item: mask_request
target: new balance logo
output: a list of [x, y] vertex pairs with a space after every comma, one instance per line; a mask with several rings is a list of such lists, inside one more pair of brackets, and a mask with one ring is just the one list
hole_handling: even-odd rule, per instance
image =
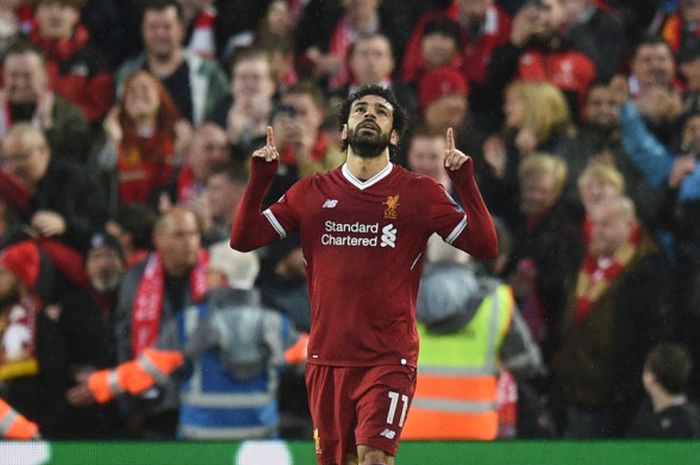
[[380, 433], [380, 436], [384, 437], [391, 440], [392, 438], [393, 440], [396, 435], [396, 432], [390, 429], [386, 428]]
[[380, 242], [381, 247], [388, 247], [395, 248], [396, 244], [395, 244], [397, 237], [397, 230], [392, 224], [388, 224], [382, 228], [381, 244]]
[[327, 199], [324, 203], [322, 207], [323, 208], [334, 208], [337, 206], [338, 200], [332, 199]]

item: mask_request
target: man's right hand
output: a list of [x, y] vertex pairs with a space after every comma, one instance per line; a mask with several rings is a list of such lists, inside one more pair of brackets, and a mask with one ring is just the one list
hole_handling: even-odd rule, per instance
[[273, 128], [271, 126], [267, 126], [266, 130], [267, 132], [267, 142], [265, 146], [259, 149], [254, 151], [252, 155], [253, 158], [262, 158], [268, 162], [274, 161], [279, 159], [279, 154], [276, 148], [275, 144], [275, 140]]

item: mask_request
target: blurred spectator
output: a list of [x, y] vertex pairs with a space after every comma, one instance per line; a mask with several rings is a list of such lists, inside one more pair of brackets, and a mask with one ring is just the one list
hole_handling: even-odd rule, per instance
[[[432, 130], [424, 126], [420, 126], [411, 134], [411, 138], [407, 152], [407, 164], [409, 169], [415, 173], [431, 177], [437, 181], [444, 187], [446, 191], [452, 194], [456, 193], [453, 188], [452, 182], [444, 168], [444, 158], [446, 147], [445, 134], [436, 130]], [[451, 195], [456, 201], [459, 197], [455, 195]]]
[[46, 65], [52, 89], [63, 98], [79, 107], [89, 123], [99, 122], [106, 114], [112, 104], [113, 78], [102, 55], [90, 42], [90, 33], [80, 22], [81, 10], [86, 0], [38, 0], [36, 14], [37, 23], [30, 35], [30, 40], [43, 51], [46, 58]]
[[105, 232], [99, 232], [92, 236], [89, 247], [86, 253], [85, 266], [86, 274], [89, 280], [91, 294], [101, 313], [111, 334], [111, 318], [117, 303], [118, 292], [126, 267], [125, 258], [119, 241], [113, 236]]
[[106, 141], [97, 155], [97, 164], [100, 170], [111, 179], [110, 205], [114, 207], [119, 203], [145, 203], [152, 199], [158, 188], [167, 183], [173, 174], [177, 156], [181, 154], [184, 145], [189, 142], [190, 132], [189, 124], [182, 120], [172, 99], [160, 81], [145, 70], [137, 70], [124, 82], [124, 96], [119, 106], [112, 109], [103, 124]]
[[546, 360], [550, 359], [557, 342], [567, 294], [575, 279], [575, 271], [583, 251], [580, 225], [582, 221], [581, 213], [569, 205], [562, 197], [567, 175], [565, 163], [559, 158], [546, 154], [532, 154], [523, 159], [518, 169], [520, 187], [519, 214], [515, 226], [511, 227], [514, 237], [513, 253], [505, 271], [519, 307], [535, 339], [540, 345]]
[[570, 40], [576, 49], [582, 51], [592, 59], [596, 67], [596, 79], [602, 81], [608, 81], [616, 74], [621, 72], [621, 68], [625, 43], [622, 25], [616, 17], [598, 7], [598, 0], [562, 0], [565, 18], [564, 19], [565, 36]]
[[113, 236], [118, 240], [125, 257], [127, 269], [146, 259], [147, 255], [153, 247], [152, 242], [152, 233], [157, 217], [151, 210], [144, 206], [139, 204], [126, 204], [118, 207], [115, 212], [110, 215], [105, 227], [108, 233]]
[[4, 323], [1, 336], [3, 397], [20, 413], [38, 424], [44, 438], [98, 438], [110, 433], [114, 422], [104, 409], [76, 409], [69, 406], [63, 394], [72, 384], [73, 373], [106, 366], [109, 361], [108, 351], [98, 313], [83, 290], [74, 286], [57, 272], [46, 254], [32, 241], [22, 241], [0, 251], [0, 312]]
[[655, 222], [663, 201], [662, 195], [658, 192], [644, 179], [627, 154], [622, 142], [622, 135], [619, 120], [621, 101], [615, 89], [616, 84], [609, 84], [602, 82], [596, 82], [589, 89], [583, 109], [583, 123], [573, 140], [567, 142], [559, 153], [566, 162], [570, 175], [566, 195], [571, 201], [578, 201], [579, 197], [576, 182], [583, 170], [593, 162], [605, 163], [617, 169], [622, 174], [627, 189], [626, 193], [634, 202], [640, 218], [648, 226]]
[[277, 174], [266, 197], [271, 203], [277, 199], [299, 178], [311, 175], [319, 171], [326, 171], [340, 165], [346, 159], [338, 147], [333, 145], [321, 130], [326, 110], [326, 99], [320, 88], [310, 81], [302, 81], [289, 88], [282, 97], [273, 122], [277, 144], [280, 149], [281, 163], [284, 167]]
[[246, 173], [236, 165], [227, 164], [214, 167], [206, 183], [206, 200], [208, 205], [209, 221], [209, 229], [203, 231], [203, 239], [209, 244], [230, 238], [231, 223], [234, 215], [244, 191], [247, 180]]
[[565, 95], [572, 115], [577, 119], [588, 88], [595, 78], [596, 74], [595, 66], [590, 57], [573, 48], [572, 44], [562, 35], [562, 27], [564, 19], [562, 0], [539, 0], [525, 4], [514, 17], [510, 42], [494, 50], [490, 62], [487, 80], [493, 101], [498, 101], [501, 92], [513, 78], [528, 80], [545, 80], [557, 86]]
[[621, 173], [613, 166], [609, 164], [601, 162], [592, 162], [587, 166], [577, 178], [578, 189], [580, 194], [580, 199], [584, 208], [585, 216], [583, 223], [583, 241], [586, 245], [590, 243], [592, 227], [590, 218], [593, 212], [594, 208], [604, 200], [609, 198], [621, 196], [625, 194], [625, 181]]
[[571, 286], [571, 294], [563, 318], [561, 342], [554, 367], [566, 410], [566, 433], [573, 438], [621, 437], [626, 432], [633, 414], [642, 399], [641, 376], [645, 355], [654, 344], [670, 336], [673, 329], [673, 320], [670, 310], [671, 273], [663, 254], [652, 238], [640, 227], [631, 200], [625, 197], [616, 197], [603, 200], [591, 211], [592, 237], [579, 268], [575, 286]]
[[28, 229], [29, 234], [44, 238], [53, 237], [80, 250], [85, 250], [93, 233], [101, 228], [106, 216], [106, 204], [101, 190], [82, 168], [53, 155], [45, 136], [40, 130], [26, 123], [16, 123], [3, 139], [1, 159], [11, 173], [15, 175], [30, 193], [24, 205], [10, 205], [17, 210]]
[[[153, 232], [155, 251], [143, 262], [129, 269], [122, 282], [114, 317], [117, 348], [117, 362], [122, 363], [137, 357], [162, 335], [163, 323], [175, 318], [177, 314], [190, 305], [199, 302], [206, 292], [206, 269], [208, 258], [205, 250], [200, 247], [200, 235], [195, 215], [191, 212], [180, 207], [174, 207], [159, 218]], [[178, 420], [178, 399], [176, 383], [172, 382], [149, 391], [139, 397], [124, 399], [120, 410], [125, 414], [128, 424], [133, 432], [146, 438], [174, 438]]]
[[168, 196], [170, 203], [179, 203], [187, 205], [197, 210], [197, 204], [201, 202], [200, 196], [204, 193], [207, 181], [214, 166], [231, 162], [228, 143], [225, 131], [215, 124], [211, 123], [204, 123], [194, 131], [184, 150], [182, 164], [176, 168], [170, 180], [163, 187], [163, 192]]
[[693, 364], [691, 356], [685, 348], [676, 344], [662, 343], [654, 347], [647, 356], [642, 375], [642, 381], [650, 402], [645, 403], [627, 435], [634, 438], [656, 438], [696, 439], [700, 437], [700, 411], [697, 406], [686, 397], [686, 388]]
[[446, 67], [431, 70], [420, 79], [418, 86], [418, 93], [419, 103], [424, 122], [430, 129], [444, 133], [450, 126], [457, 132], [456, 137], [457, 141], [464, 136], [464, 130], [469, 122], [469, 111], [468, 102], [469, 88], [464, 78], [457, 70]]
[[461, 30], [461, 42], [465, 42], [459, 51], [462, 56], [463, 64], [463, 71], [472, 90], [470, 105], [476, 117], [476, 123], [483, 129], [493, 130], [496, 123], [490, 119], [485, 119], [492, 110], [493, 103], [487, 99], [488, 93], [484, 93], [484, 88], [487, 84], [487, 70], [492, 52], [495, 48], [508, 42], [511, 28], [511, 18], [492, 0], [457, 0], [449, 2], [447, 11], [438, 13], [433, 12], [425, 15], [417, 23], [407, 46], [403, 62], [404, 73], [410, 73], [403, 78], [408, 80], [412, 69], [416, 69], [418, 53], [426, 23], [437, 15], [444, 15], [459, 23]]
[[418, 81], [424, 73], [432, 69], [443, 67], [451, 67], [459, 70], [466, 69], [471, 69], [471, 65], [466, 67], [463, 54], [464, 46], [464, 38], [459, 24], [446, 16], [432, 16], [427, 19], [423, 25], [417, 47], [407, 49], [403, 62], [402, 78], [409, 83]]
[[256, 35], [255, 41], [265, 48], [265, 44], [270, 44], [276, 41], [288, 41], [293, 40], [293, 26], [294, 26], [292, 14], [287, 0], [274, 0], [271, 1], [263, 18], [260, 22]]
[[[350, 79], [347, 60], [350, 46], [360, 35], [380, 32], [388, 37], [397, 56], [403, 56], [403, 45], [405, 41], [402, 35], [402, 15], [390, 15], [391, 10], [380, 8], [379, 0], [343, 0], [339, 2], [325, 2], [321, 0], [311, 0], [305, 9], [296, 29], [296, 47], [300, 68], [305, 75], [309, 75], [316, 79], [327, 80], [327, 89], [332, 92], [342, 88]], [[324, 19], [319, 24], [319, 18]]]
[[17, 10], [20, 4], [24, 3], [24, 0], [5, 0], [0, 3], [0, 55], [4, 55], [5, 51], [12, 40], [21, 30], [20, 18], [18, 17]]
[[679, 6], [676, 11], [666, 17], [661, 27], [660, 34], [671, 49], [674, 54], [678, 53], [689, 41], [696, 40], [700, 35], [700, 29], [697, 27], [700, 22], [700, 1], [696, 0], [680, 0], [675, 4]]
[[656, 135], [666, 144], [672, 144], [679, 128], [675, 123], [682, 110], [682, 103], [679, 86], [675, 78], [676, 69], [673, 55], [667, 43], [659, 37], [651, 36], [643, 39], [637, 46], [632, 56], [630, 63], [631, 74], [628, 81], [629, 91], [646, 122]]
[[185, 41], [187, 45], [185, 48], [190, 54], [212, 59], [217, 58], [217, 53], [215, 37], [215, 25], [218, 12], [214, 6], [214, 0], [178, 0], [183, 10], [183, 22], [186, 27], [186, 32]]
[[686, 87], [686, 91], [683, 95], [683, 113], [700, 112], [700, 37], [698, 39], [690, 42], [685, 46], [678, 55], [678, 66], [680, 73], [684, 79]]
[[7, 50], [3, 62], [3, 81], [0, 100], [0, 137], [5, 135], [13, 124], [20, 122], [29, 122], [44, 132], [52, 150], [57, 156], [83, 163], [86, 159], [91, 139], [87, 122], [81, 111], [76, 106], [51, 91], [45, 59], [39, 50], [27, 42], [17, 41]]
[[[114, 369], [93, 374], [85, 385], [72, 390], [68, 397], [78, 402], [98, 399], [101, 403], [110, 400], [122, 391], [136, 394], [166, 377], [186, 360], [193, 365], [180, 388], [181, 404], [177, 436], [197, 440], [234, 440], [277, 437], [280, 421], [276, 396], [280, 370], [285, 364], [303, 362], [305, 358], [307, 337], [298, 334], [287, 318], [272, 310], [261, 306], [259, 292], [252, 286], [260, 264], [253, 253], [245, 254], [232, 250], [226, 241], [212, 246], [210, 263], [207, 270], [208, 289], [204, 303], [186, 308], [183, 316], [166, 321], [158, 341], [141, 356]], [[115, 390], [113, 384], [106, 380], [113, 375], [119, 388]], [[157, 373], [145, 366], [144, 360], [148, 360]]]
[[[476, 177], [480, 182], [483, 178], [484, 165], [481, 158], [481, 148], [484, 142], [483, 137], [470, 113], [469, 104], [470, 91], [467, 83], [462, 75], [455, 69], [445, 67], [433, 69], [424, 74], [418, 84], [418, 95], [419, 103], [422, 113], [422, 123], [430, 132], [444, 136], [448, 128], [453, 128], [457, 146], [480, 161], [474, 165]], [[488, 188], [481, 187], [482, 193], [488, 205], [489, 197]]]
[[264, 17], [260, 22], [254, 35], [252, 43], [253, 47], [261, 48], [267, 52], [270, 58], [275, 75], [278, 91], [284, 92], [290, 86], [298, 81], [298, 75], [295, 67], [294, 44], [294, 20], [287, 0], [272, 0]]
[[654, 135], [643, 119], [639, 108], [632, 100], [628, 100], [622, 105], [620, 117], [624, 144], [628, 157], [646, 180], [653, 188], [662, 193], [668, 188], [673, 191], [679, 203], [700, 199], [700, 165], [696, 163], [696, 153], [700, 152], [700, 114], [690, 114], [685, 118], [677, 154], [675, 154]]
[[252, 151], [265, 137], [265, 128], [269, 125], [273, 108], [275, 104], [274, 99], [277, 89], [277, 84], [275, 70], [268, 54], [260, 49], [247, 49], [239, 51], [232, 65], [230, 90], [232, 95], [227, 96], [217, 103], [208, 119], [226, 129], [228, 140], [232, 147], [232, 155], [239, 160], [247, 159]]
[[575, 131], [564, 95], [557, 87], [547, 82], [533, 82], [516, 80], [507, 87], [503, 106], [504, 122], [503, 135], [491, 135], [484, 144], [483, 153], [488, 169], [484, 171], [487, 176], [486, 180], [489, 200], [492, 211], [512, 226], [514, 214], [512, 200], [517, 192], [518, 180], [518, 167], [529, 155], [538, 151], [551, 153], [560, 157]]
[[180, 114], [191, 123], [198, 125], [213, 108], [228, 92], [228, 82], [225, 74], [217, 62], [191, 54], [182, 48], [185, 32], [183, 13], [181, 6], [176, 0], [149, 0], [143, 8], [141, 27], [145, 50], [139, 55], [123, 63], [118, 70], [116, 76], [118, 95], [122, 96], [125, 80], [136, 71], [142, 69], [148, 70], [161, 81], [176, 104]]
[[140, 39], [138, 31], [139, 0], [87, 0], [81, 12], [81, 22], [88, 30], [92, 39], [91, 44], [98, 49], [107, 61], [109, 70], [113, 70], [120, 65], [124, 58], [140, 50]]
[[634, 97], [648, 89], [657, 86], [668, 88], [674, 85], [675, 72], [676, 72], [673, 54], [668, 44], [661, 38], [657, 36], [648, 36], [641, 40], [637, 45], [631, 56], [630, 63], [629, 92]]
[[338, 91], [337, 95], [344, 98], [365, 85], [379, 85], [383, 87], [390, 87], [410, 114], [417, 114], [417, 104], [414, 90], [402, 81], [393, 77], [395, 66], [395, 60], [389, 39], [381, 33], [362, 35], [350, 46], [348, 61], [351, 75], [351, 81]]
[[[260, 24], [261, 18], [264, 18], [271, 0], [215, 0], [214, 5], [217, 11], [215, 26], [216, 42], [221, 63], [229, 63], [237, 46], [249, 47], [252, 43], [253, 33]], [[307, 0], [299, 1], [299, 7], [303, 6]]]

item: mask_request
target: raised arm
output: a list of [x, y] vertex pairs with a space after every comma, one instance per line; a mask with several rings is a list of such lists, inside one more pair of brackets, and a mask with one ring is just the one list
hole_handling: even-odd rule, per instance
[[279, 163], [279, 155], [275, 145], [274, 130], [268, 125], [267, 130], [267, 141], [266, 145], [252, 154], [251, 167], [251, 175], [232, 223], [230, 243], [232, 248], [243, 252], [251, 251], [279, 238], [278, 234], [268, 219], [261, 210], [264, 195], [276, 173]]
[[446, 135], [447, 140], [444, 165], [456, 189], [467, 216], [467, 224], [451, 243], [454, 246], [477, 258], [482, 259], [495, 257], [498, 253], [498, 242], [494, 224], [476, 183], [474, 175], [473, 159], [456, 148], [453, 129], [448, 127]]

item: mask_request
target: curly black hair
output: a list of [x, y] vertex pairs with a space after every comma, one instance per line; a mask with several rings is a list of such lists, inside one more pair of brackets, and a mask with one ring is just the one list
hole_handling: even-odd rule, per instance
[[[393, 92], [389, 89], [376, 85], [367, 85], [362, 87], [348, 97], [340, 106], [338, 112], [338, 121], [339, 127], [342, 131], [343, 125], [348, 122], [351, 106], [357, 100], [368, 95], [374, 95], [384, 98], [394, 108], [393, 113], [393, 130], [397, 132], [399, 143], [400, 143], [408, 125], [408, 116], [406, 111], [403, 106], [399, 103]], [[389, 148], [391, 157], [395, 155], [398, 145], [390, 144]], [[349, 145], [347, 139], [342, 141], [341, 149], [345, 151]]]

